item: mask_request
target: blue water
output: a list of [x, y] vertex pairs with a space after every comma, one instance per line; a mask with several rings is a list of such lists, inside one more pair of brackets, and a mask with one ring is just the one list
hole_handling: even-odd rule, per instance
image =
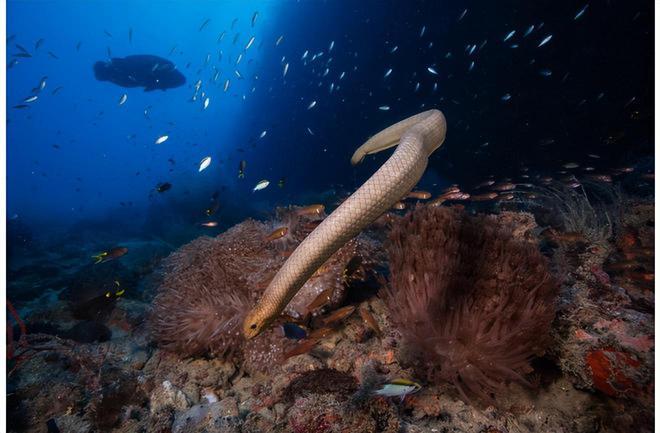
[[[212, 193], [218, 191], [221, 204], [219, 219], [225, 226], [249, 216], [263, 216], [279, 205], [337, 201], [355, 189], [385, 160], [385, 156], [372, 157], [355, 169], [348, 162], [353, 150], [372, 134], [402, 118], [430, 108], [441, 108], [449, 121], [448, 141], [433, 157], [419, 187], [435, 190], [457, 182], [469, 188], [493, 173], [500, 178], [516, 178], [523, 170], [541, 175], [556, 174], [562, 164], [574, 161], [604, 171], [621, 166], [650, 165], [652, 123], [651, 4], [647, 2], [590, 3], [582, 16], [574, 18], [587, 2], [497, 2], [421, 2], [413, 7], [405, 2], [27, 2], [9, 1], [6, 30], [16, 38], [8, 43], [8, 64], [20, 43], [33, 54], [8, 70], [7, 97], [8, 218], [43, 231], [84, 221], [98, 221], [103, 226], [137, 226], [170, 219], [191, 224], [202, 221]], [[187, 77], [185, 86], [149, 92], [94, 80], [92, 64], [114, 57], [148, 53], [169, 59]], [[45, 75], [48, 83], [28, 109], [11, 108], [29, 96]], [[197, 80], [211, 102], [205, 111], [201, 97], [191, 102]], [[267, 189], [252, 193], [252, 189], [261, 178], [272, 182]], [[161, 194], [153, 190], [160, 182], [172, 183], [172, 189]], [[212, 165], [199, 174], [199, 161], [211, 155]], [[246, 160], [245, 179], [237, 178], [240, 160]], [[166, 143], [155, 145], [156, 137], [170, 135]], [[43, 37], [44, 45], [35, 51], [35, 41]], [[129, 97], [123, 106], [117, 104], [123, 93]], [[587, 159], [590, 152], [601, 157], [597, 162]], [[540, 41], [552, 34], [550, 42], [539, 48]], [[251, 35], [256, 40], [248, 50], [244, 49]], [[512, 29], [517, 31], [507, 42], [502, 40]], [[227, 92], [222, 91], [226, 79], [232, 81]], [[288, 74], [282, 78], [284, 63], [289, 63]], [[235, 65], [238, 54], [244, 53], [240, 65]], [[428, 72], [429, 65], [439, 72], [437, 76]], [[221, 71], [213, 83], [214, 67]], [[276, 184], [285, 177], [284, 189]]]

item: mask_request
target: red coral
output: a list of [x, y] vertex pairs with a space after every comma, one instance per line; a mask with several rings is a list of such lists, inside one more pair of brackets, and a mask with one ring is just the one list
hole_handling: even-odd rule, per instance
[[418, 373], [433, 382], [448, 381], [454, 385], [464, 400], [469, 401], [471, 395], [492, 403], [494, 395], [509, 381], [528, 384], [525, 375], [531, 372], [530, 359], [543, 353], [549, 342], [549, 329], [555, 313], [554, 301], [558, 287], [548, 272], [546, 260], [540, 253], [536, 244], [520, 234], [511, 218], [501, 219], [496, 216], [468, 216], [464, 211], [448, 208], [418, 207], [393, 227], [388, 248], [391, 275], [383, 296], [391, 312], [392, 319], [399, 328], [406, 344], [418, 357]]

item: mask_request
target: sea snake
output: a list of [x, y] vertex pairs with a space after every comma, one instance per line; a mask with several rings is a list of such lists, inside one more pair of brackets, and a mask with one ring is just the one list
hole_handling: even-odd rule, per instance
[[446, 134], [446, 120], [441, 111], [432, 109], [410, 117], [387, 128], [372, 137], [356, 150], [351, 159], [353, 165], [360, 163], [365, 156], [398, 145], [391, 157], [352, 195], [347, 199], [301, 242], [272, 280], [257, 304], [247, 315], [243, 323], [243, 334], [248, 339], [255, 337], [268, 327], [281, 313], [289, 302], [311, 276], [330, 256], [403, 197], [417, 184], [426, 169], [429, 155], [443, 144]]

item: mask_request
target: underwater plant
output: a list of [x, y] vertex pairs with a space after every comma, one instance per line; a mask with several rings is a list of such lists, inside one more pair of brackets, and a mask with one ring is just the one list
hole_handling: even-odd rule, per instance
[[432, 207], [418, 207], [393, 226], [387, 248], [390, 266], [390, 278], [381, 293], [391, 313], [391, 319], [401, 332], [405, 347], [412, 356], [417, 375], [435, 383], [450, 382], [466, 402], [474, 398], [493, 403], [496, 395], [509, 381], [529, 385], [525, 376], [532, 371], [530, 364], [532, 358], [542, 355], [550, 340], [549, 329], [554, 316], [557, 287], [548, 270], [546, 260], [539, 251], [536, 242], [530, 241], [525, 233], [514, 234], [516, 220], [506, 216], [484, 215], [470, 216], [456, 208]]

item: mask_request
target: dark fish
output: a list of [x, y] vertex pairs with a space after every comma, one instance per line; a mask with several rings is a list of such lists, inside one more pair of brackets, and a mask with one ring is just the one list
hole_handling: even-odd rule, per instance
[[104, 30], [105, 35], [111, 38], [113, 37], [111, 33], [104, 29], [103, 32]]
[[60, 86], [56, 88], [52, 91], [52, 95], [55, 95], [64, 87]]
[[48, 51], [49, 56], [55, 59], [59, 59], [59, 57], [51, 51]]
[[285, 182], [286, 178], [284, 177], [283, 177], [278, 180], [278, 186], [279, 188], [283, 188], [285, 186]]
[[76, 51], [79, 51], [82, 43], [82, 41], [79, 41], [76, 45]]
[[177, 45], [173, 46], [169, 53], [169, 55], [172, 55], [173, 54], [177, 47]]
[[19, 49], [21, 51], [25, 53], [28, 53], [29, 54], [28, 50], [24, 48], [24, 47], [19, 44], [15, 44], [15, 47]]
[[18, 64], [20, 62], [16, 59], [12, 59], [9, 63], [7, 68], [10, 69], [14, 66]]
[[6, 42], [8, 44], [14, 40], [16, 36], [17, 35], [13, 34], [9, 36], [8, 35]]
[[282, 325], [282, 327], [285, 337], [291, 339], [300, 340], [307, 337], [307, 333], [304, 329], [297, 325], [293, 323], [287, 322]]
[[18, 109], [22, 109], [29, 108], [29, 105], [23, 104], [18, 104], [20, 105], [16, 105], [12, 108]]
[[109, 60], [110, 59], [112, 59], [112, 53], [110, 47], [107, 47], [107, 52]]
[[239, 172], [238, 177], [240, 178], [244, 178], [245, 174], [244, 175], [244, 171], [246, 167], [246, 162], [245, 160], [241, 160], [239, 164]]
[[[100, 81], [109, 81], [119, 86], [128, 88], [135, 87], [144, 87], [144, 91], [152, 91], [157, 89], [164, 90], [181, 86], [186, 82], [185, 77], [180, 73], [172, 62], [164, 58], [151, 55], [134, 55], [121, 58], [113, 58], [107, 62], [99, 61], [94, 64], [94, 70], [95, 78]], [[154, 65], [158, 65], [157, 69]]]
[[231, 30], [233, 30], [238, 20], [238, 18], [236, 18], [232, 20], [231, 26]]
[[124, 247], [115, 247], [107, 251], [104, 251], [91, 257], [97, 260], [96, 261], [95, 264], [102, 263], [116, 259], [121, 257], [128, 252], [128, 248]]
[[200, 32], [207, 26], [211, 19], [209, 18], [207, 18], [200, 26], [198, 31], [200, 31]]
[[11, 56], [15, 57], [28, 58], [32, 57], [29, 53], [23, 52], [19, 53], [16, 53]]
[[35, 51], [39, 49], [43, 44], [46, 41], [42, 38], [41, 38], [37, 40], [35, 44]]
[[255, 11], [252, 18], [251, 22], [251, 26], [254, 27], [258, 17], [258, 11]]
[[132, 44], [132, 40], [133, 32], [132, 27], [129, 27], [128, 36], [129, 43]]
[[160, 193], [164, 192], [172, 188], [172, 184], [168, 182], [163, 182], [165, 183], [159, 183], [156, 188], [156, 191]]

